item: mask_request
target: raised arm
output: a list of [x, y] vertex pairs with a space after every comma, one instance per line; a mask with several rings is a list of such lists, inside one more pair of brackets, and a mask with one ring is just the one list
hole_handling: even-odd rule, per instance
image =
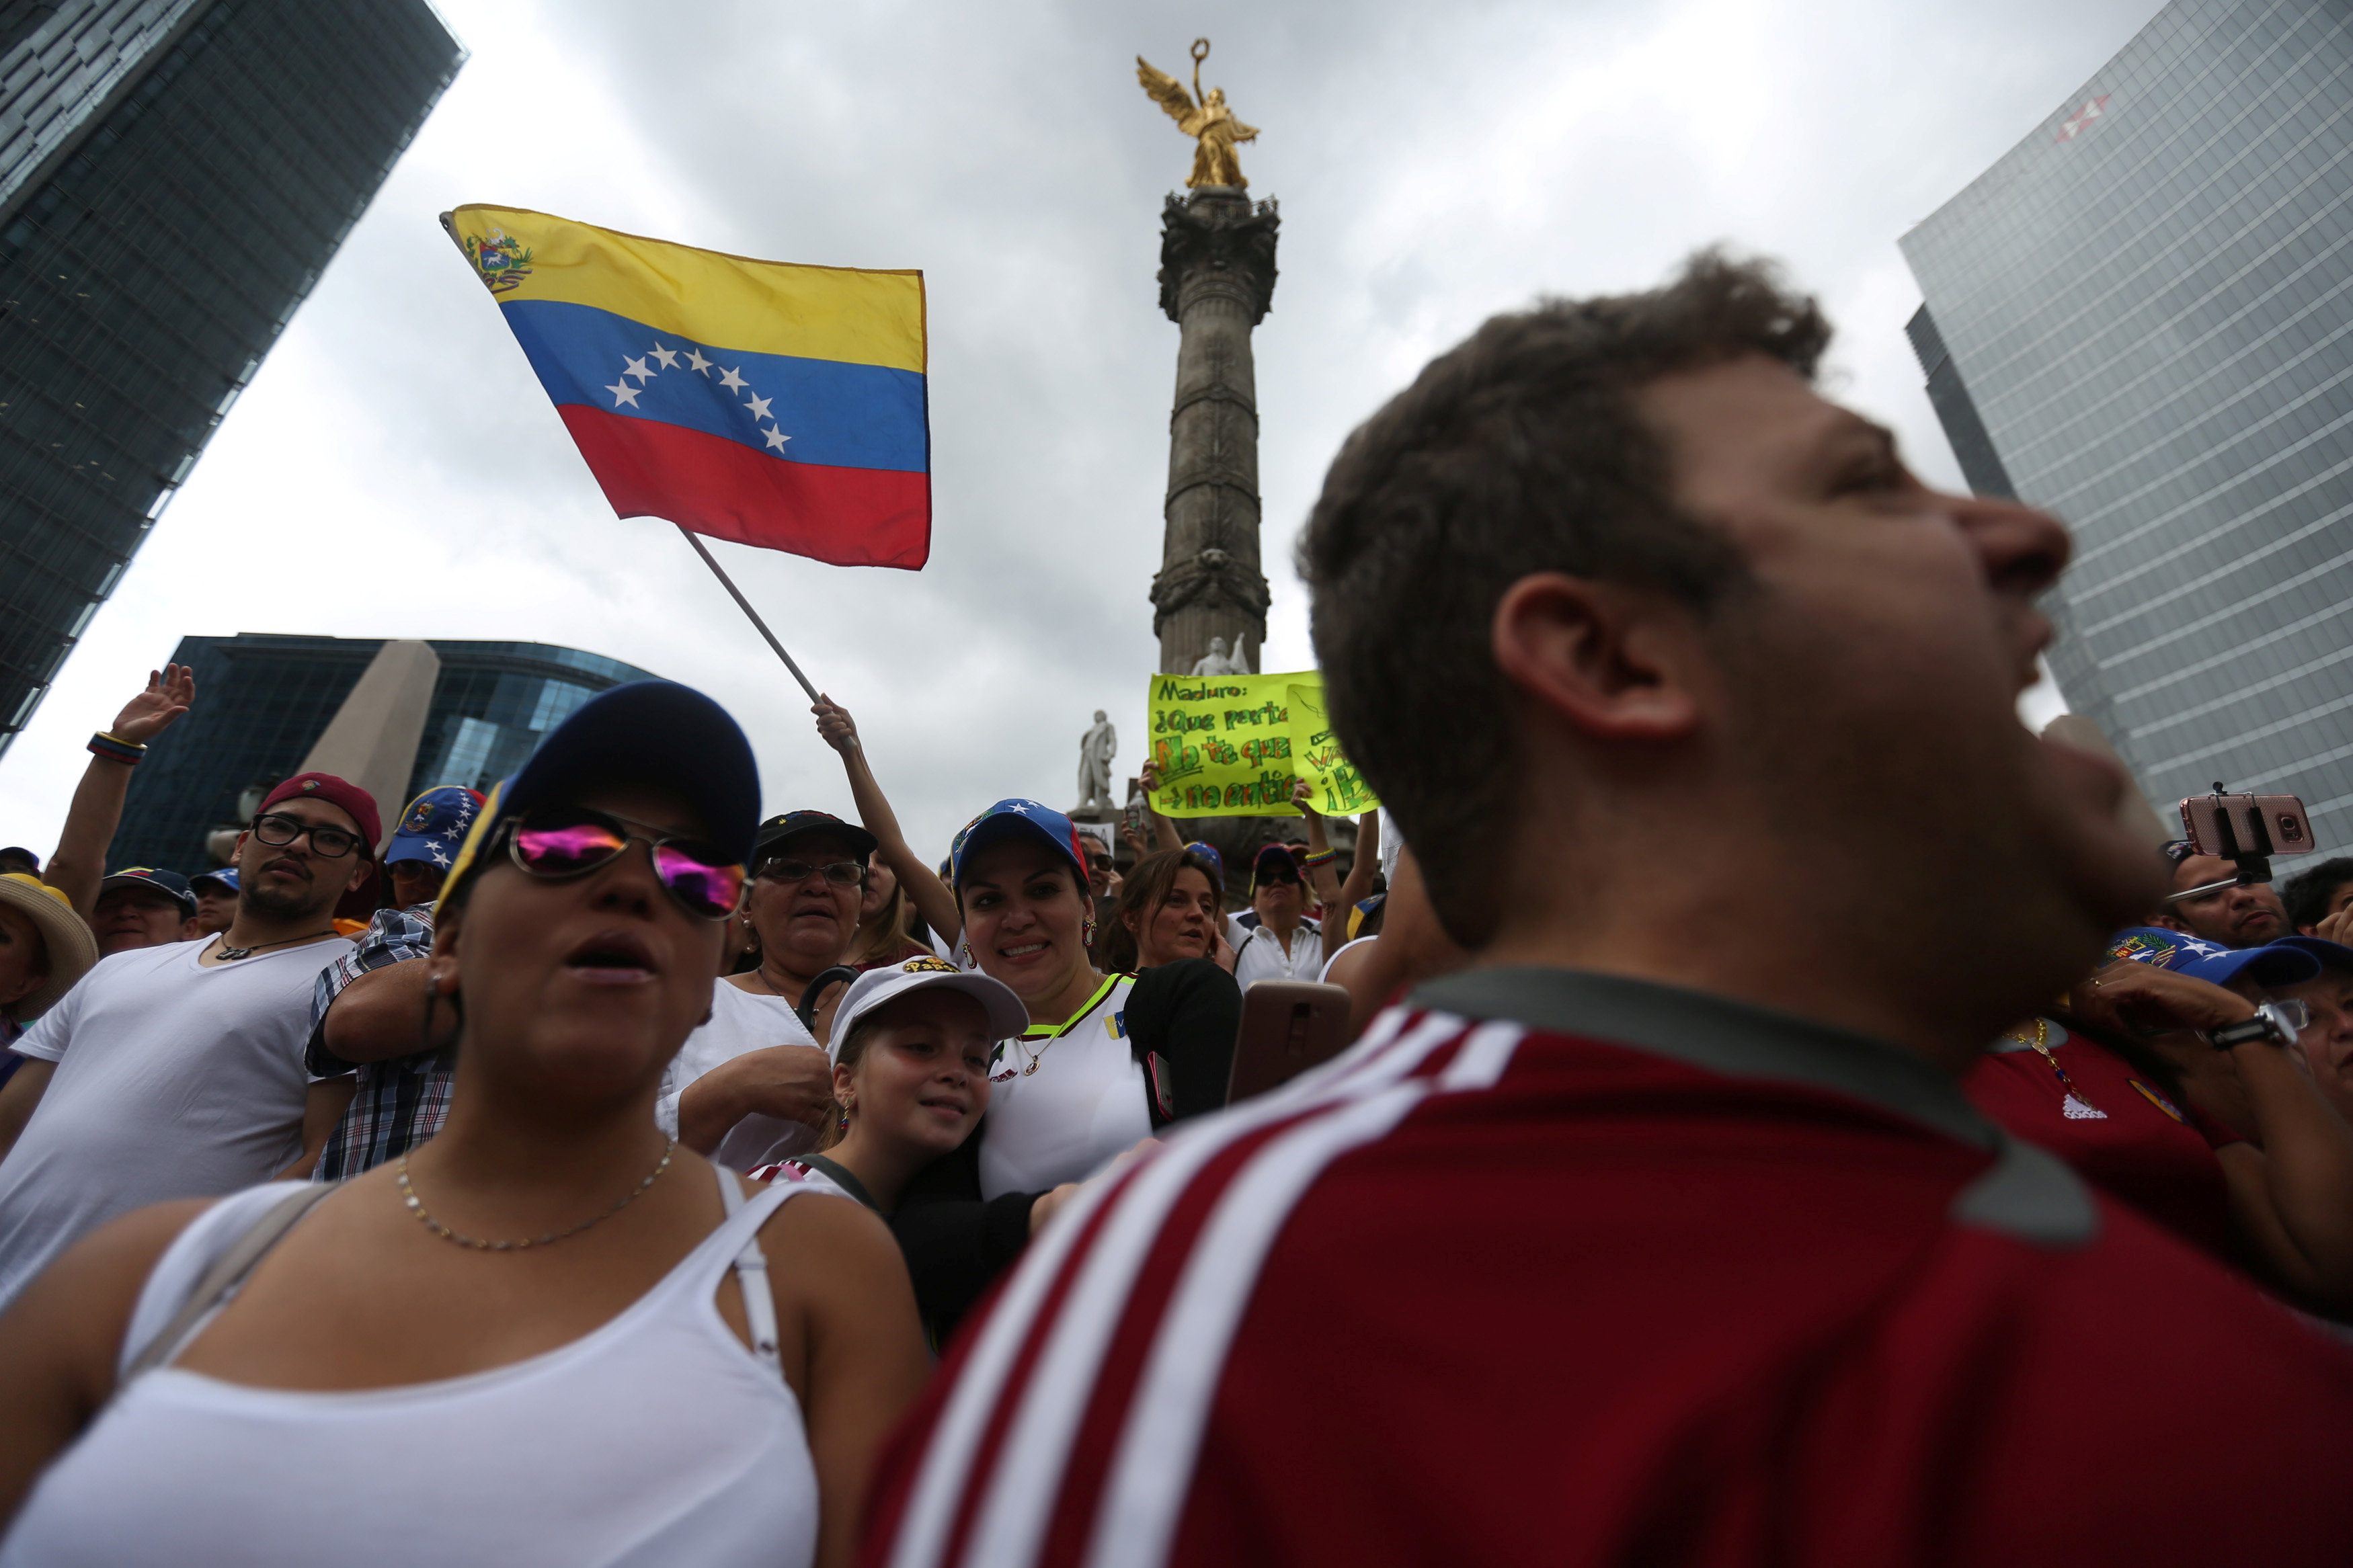
[[1143, 765], [1138, 780], [1144, 792], [1145, 812], [1151, 826], [1155, 849], [1169, 850], [1181, 848], [1185, 842], [1172, 820], [1159, 811], [1153, 802], [1160, 784], [1156, 763], [1148, 760]]
[[880, 852], [923, 920], [944, 942], [952, 946], [961, 933], [961, 914], [953, 893], [931, 867], [917, 857], [905, 840], [895, 816], [871, 769], [849, 712], [823, 695], [812, 708], [821, 738], [840, 754], [861, 824], [877, 837]]
[[1378, 869], [1380, 846], [1378, 811], [1363, 813], [1358, 819], [1358, 831], [1350, 872], [1341, 886], [1336, 909], [1328, 911], [1323, 927], [1324, 957], [1326, 962], [1347, 942], [1348, 915], [1370, 892]]
[[[91, 918], [111, 844], [119, 826], [134, 763], [95, 750], [72, 799], [58, 847], [46, 864], [41, 879], [64, 893], [84, 920]], [[111, 740], [134, 759], [146, 744], [189, 710], [195, 692], [193, 675], [185, 668], [174, 664], [151, 673], [146, 688], [122, 709], [97, 745]]]
[[1341, 892], [1340, 880], [1334, 868], [1335, 858], [1322, 815], [1313, 806], [1314, 790], [1308, 780], [1295, 779], [1292, 802], [1306, 822], [1309, 853], [1304, 865], [1309, 886], [1324, 908], [1328, 921], [1335, 910]]

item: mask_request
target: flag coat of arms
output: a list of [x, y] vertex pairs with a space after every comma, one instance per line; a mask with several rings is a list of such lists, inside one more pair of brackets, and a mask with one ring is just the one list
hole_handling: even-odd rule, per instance
[[931, 520], [924, 298], [921, 272], [864, 270], [755, 260], [619, 233], [530, 211], [470, 204], [443, 219], [490, 292], [617, 515], [659, 517], [702, 534], [840, 564], [922, 568], [928, 555]]

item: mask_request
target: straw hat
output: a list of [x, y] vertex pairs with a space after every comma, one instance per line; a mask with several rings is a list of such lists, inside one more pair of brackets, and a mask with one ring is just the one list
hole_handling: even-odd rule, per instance
[[28, 1022], [53, 1005], [97, 963], [99, 956], [93, 933], [62, 892], [25, 873], [0, 874], [0, 906], [11, 907], [30, 920], [44, 938], [49, 973], [42, 985], [15, 1005], [14, 1015], [18, 1023]]

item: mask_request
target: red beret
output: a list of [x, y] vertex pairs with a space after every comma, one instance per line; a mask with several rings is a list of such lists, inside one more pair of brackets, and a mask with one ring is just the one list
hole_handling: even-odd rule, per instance
[[367, 842], [368, 854], [372, 857], [382, 831], [377, 805], [369, 793], [334, 774], [311, 771], [288, 779], [272, 790], [261, 805], [262, 811], [290, 798], [313, 798], [324, 800], [343, 809], [351, 816]]

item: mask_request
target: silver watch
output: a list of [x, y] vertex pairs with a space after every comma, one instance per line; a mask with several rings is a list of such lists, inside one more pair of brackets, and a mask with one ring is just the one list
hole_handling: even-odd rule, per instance
[[2258, 1005], [2253, 1017], [2205, 1032], [2209, 1043], [2217, 1050], [2227, 1051], [2239, 1046], [2262, 1041], [2284, 1047], [2294, 1044], [2309, 1016], [2301, 1001], [2265, 1001]]

